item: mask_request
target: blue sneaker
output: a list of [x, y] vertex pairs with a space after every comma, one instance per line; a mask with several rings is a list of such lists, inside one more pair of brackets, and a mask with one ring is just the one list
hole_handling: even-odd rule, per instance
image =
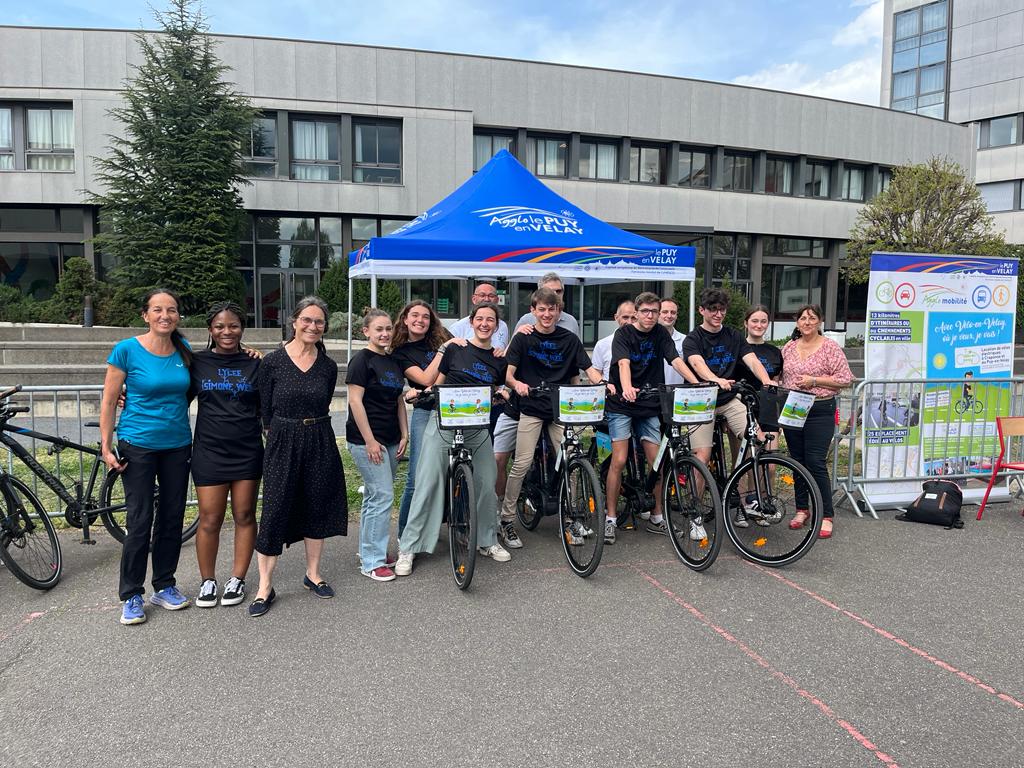
[[125, 601], [120, 622], [125, 625], [137, 624], [144, 623], [147, 619], [144, 609], [144, 602], [141, 595], [135, 595]]
[[160, 606], [169, 610], [178, 610], [183, 609], [189, 606], [190, 600], [179, 591], [176, 586], [171, 586], [163, 589], [153, 595], [150, 599], [151, 604]]

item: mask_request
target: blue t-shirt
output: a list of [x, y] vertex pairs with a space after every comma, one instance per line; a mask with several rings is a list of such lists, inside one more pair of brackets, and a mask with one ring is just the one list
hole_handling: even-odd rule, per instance
[[117, 426], [117, 438], [150, 450], [168, 450], [188, 446], [192, 439], [189, 421], [187, 394], [190, 383], [189, 371], [177, 349], [170, 356], [158, 356], [145, 349], [136, 337], [117, 342], [106, 362], [126, 373], [127, 394], [124, 408]]

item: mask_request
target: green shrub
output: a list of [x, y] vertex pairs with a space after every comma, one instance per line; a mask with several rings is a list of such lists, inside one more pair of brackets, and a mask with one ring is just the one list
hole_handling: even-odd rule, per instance
[[0, 321], [13, 322], [32, 322], [33, 303], [24, 296], [19, 288], [2, 283], [0, 283]]

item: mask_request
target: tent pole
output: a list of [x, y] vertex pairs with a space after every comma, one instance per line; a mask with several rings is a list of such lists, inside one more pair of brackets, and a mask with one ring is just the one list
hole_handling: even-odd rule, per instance
[[584, 329], [586, 320], [585, 315], [584, 286], [584, 280], [581, 278], [579, 283], [580, 287], [580, 321], [579, 326], [580, 328], [581, 342], [584, 335]]
[[690, 281], [689, 302], [689, 310], [687, 326], [688, 330], [688, 333], [694, 331], [695, 313], [695, 296], [696, 280], [694, 279]]
[[376, 276], [374, 273], [371, 277], [371, 286], [370, 307], [377, 307], [377, 281]]
[[347, 327], [347, 349], [346, 366], [352, 355], [352, 316], [353, 294], [353, 281], [351, 275], [348, 279], [348, 304]]

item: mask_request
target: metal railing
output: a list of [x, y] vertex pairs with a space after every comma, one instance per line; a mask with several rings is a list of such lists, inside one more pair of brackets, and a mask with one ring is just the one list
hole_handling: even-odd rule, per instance
[[[1024, 378], [996, 378], [861, 380], [841, 401], [841, 423], [832, 452], [833, 490], [845, 494], [857, 516], [863, 516], [862, 506], [877, 520], [877, 509], [903, 506], [919, 494], [922, 481], [939, 477], [959, 481], [978, 481], [980, 486], [965, 487], [965, 501], [970, 502], [984, 490], [1000, 449], [995, 423], [995, 417], [1024, 415]], [[1003, 485], [992, 489], [1005, 499], [1008, 492]]]

